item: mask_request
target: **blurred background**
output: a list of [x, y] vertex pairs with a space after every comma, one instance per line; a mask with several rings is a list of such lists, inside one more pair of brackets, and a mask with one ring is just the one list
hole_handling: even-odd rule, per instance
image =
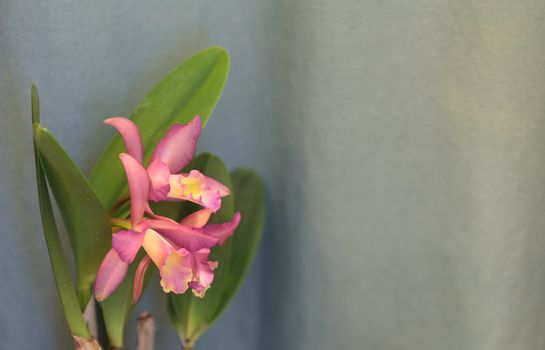
[[[321, 1], [317, 0], [149, 1], [0, 1], [0, 248], [1, 287], [0, 292], [0, 337], [3, 349], [65, 349], [72, 345], [55, 289], [39, 220], [30, 127], [30, 83], [35, 80], [41, 94], [42, 120], [87, 174], [114, 132], [100, 122], [108, 116], [128, 115], [148, 91], [177, 64], [203, 48], [218, 44], [230, 50], [233, 67], [226, 88], [198, 147], [221, 155], [230, 167], [245, 166], [256, 168], [266, 181], [268, 211], [264, 239], [248, 279], [228, 311], [198, 343], [197, 349], [277, 349], [290, 350], [362, 349], [407, 350], [438, 349], [536, 350], [545, 348], [545, 38], [545, 3], [534, 0], [379, 1], [371, 0]], [[149, 309], [158, 320], [157, 349], [179, 348], [178, 340], [164, 310], [164, 298], [157, 288], [149, 288], [138, 310]]]

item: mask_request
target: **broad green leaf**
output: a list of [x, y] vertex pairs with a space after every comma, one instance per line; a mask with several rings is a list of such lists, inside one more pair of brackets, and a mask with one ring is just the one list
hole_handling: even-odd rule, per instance
[[[131, 265], [127, 274], [124, 280], [111, 296], [100, 303], [105, 326], [109, 341], [111, 346], [117, 348], [122, 348], [124, 345], [124, 329], [129, 317], [135, 306], [132, 302], [133, 284], [136, 269], [140, 261], [145, 254], [141, 251], [135, 260]], [[154, 269], [151, 264], [146, 272], [144, 280], [144, 288], [148, 283]]]
[[241, 212], [241, 221], [236, 231], [236, 234], [231, 238], [233, 246], [225, 280], [224, 292], [220, 303], [213, 318], [216, 319], [225, 309], [240, 287], [246, 276], [257, 251], [263, 230], [265, 217], [265, 191], [260, 177], [254, 171], [246, 169], [236, 169], [231, 175], [234, 197], [234, 205], [235, 211]]
[[[211, 47], [200, 52], [177, 67], [162, 80], [137, 107], [131, 118], [139, 128], [145, 148], [144, 160], [150, 158], [155, 146], [171, 125], [178, 123], [187, 124], [194, 116], [199, 115], [205, 125], [220, 96], [227, 78], [229, 69], [229, 57], [227, 51], [220, 47]], [[118, 155], [125, 150], [122, 138], [117, 134], [104, 152], [95, 166], [90, 177], [90, 181], [105, 208], [109, 210], [126, 189], [126, 180]]]
[[[219, 262], [219, 266], [214, 272], [214, 280], [210, 288], [203, 299], [196, 297], [189, 291], [181, 295], [169, 294], [169, 313], [181, 339], [185, 343], [189, 345], [193, 344], [201, 333], [206, 330], [213, 321], [216, 311], [224, 293], [225, 275], [231, 254], [232, 239], [230, 239], [222, 246], [212, 248], [210, 260]], [[210, 154], [203, 154], [195, 158], [188, 168], [199, 170], [207, 176], [211, 177], [219, 181], [228, 187], [232, 191], [231, 181], [228, 170], [220, 158]], [[220, 210], [211, 218], [210, 223], [222, 223], [231, 220], [234, 212], [233, 207], [234, 203], [232, 195], [222, 198], [222, 205]]]
[[[70, 274], [66, 258], [63, 251], [58, 232], [48, 191], [47, 184], [37, 150], [35, 140], [34, 143], [34, 149], [36, 173], [38, 196], [44, 235], [49, 255], [54, 277], [65, 316], [67, 322], [70, 330], [73, 335], [85, 338], [91, 337], [82, 314], [75, 289]], [[39, 100], [37, 90], [32, 84], [32, 120], [34, 124], [39, 122]]]
[[94, 282], [99, 265], [111, 245], [111, 230], [108, 216], [88, 181], [78, 168], [51, 134], [38, 124], [34, 124], [34, 138], [46, 176], [56, 200], [70, 237], [76, 264], [78, 297], [80, 306], [83, 310], [91, 295], [91, 287]]

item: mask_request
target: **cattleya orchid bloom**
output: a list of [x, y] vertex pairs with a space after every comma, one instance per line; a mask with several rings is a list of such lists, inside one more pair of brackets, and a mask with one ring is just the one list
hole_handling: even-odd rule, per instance
[[[164, 137], [156, 146], [147, 169], [151, 183], [149, 199], [156, 202], [166, 200], [188, 200], [196, 203], [215, 212], [221, 207], [221, 198], [229, 194], [229, 189], [217, 181], [205, 176], [197, 170], [192, 170], [187, 174], [179, 173], [193, 158], [202, 126], [200, 118], [196, 115], [191, 122], [185, 125], [176, 124], [171, 127]], [[129, 119], [121, 117], [105, 119], [104, 123], [112, 126], [118, 130], [124, 139], [128, 154], [142, 164], [143, 148], [141, 136], [136, 125]]]
[[[171, 190], [165, 191], [164, 181], [153, 190], [153, 178], [165, 179], [160, 171], [158, 176], [154, 169], [166, 167], [171, 170], [183, 167], [191, 160], [195, 149], [196, 139], [192, 124], [201, 126], [197, 116], [189, 125], [174, 125], [160, 142], [152, 158], [151, 165], [146, 169], [141, 163], [142, 149], [141, 142], [130, 143], [126, 140], [139, 134], [134, 124], [124, 118], [115, 118], [114, 122], [126, 141], [129, 154], [122, 153], [120, 157], [127, 176], [131, 201], [130, 222], [118, 219], [112, 219], [113, 224], [124, 229], [114, 231], [112, 238], [112, 248], [106, 255], [99, 269], [95, 285], [95, 297], [100, 301], [108, 297], [119, 285], [127, 273], [129, 264], [133, 262], [141, 247], [147, 254], [140, 262], [136, 270], [133, 292], [133, 302], [137, 301], [141, 294], [144, 275], [151, 261], [158, 267], [161, 278], [161, 284], [165, 292], [183, 293], [190, 288], [196, 296], [203, 297], [213, 280], [214, 276], [213, 270], [218, 266], [217, 262], [208, 261], [211, 247], [223, 244], [233, 233], [240, 221], [240, 213], [235, 213], [231, 221], [221, 224], [207, 224], [211, 214], [217, 210], [221, 204], [221, 197], [230, 193], [225, 186], [197, 172], [200, 183], [187, 185], [181, 182], [192, 175], [168, 175], [175, 178], [174, 185], [181, 184], [177, 189], [180, 196], [175, 198], [179, 200], [189, 200], [201, 204], [204, 208], [189, 215], [179, 222], [154, 214], [147, 203], [150, 198], [163, 198], [161, 193], [170, 194]], [[174, 154], [177, 146], [180, 150], [179, 155]], [[152, 219], [144, 217], [145, 213], [151, 215]], [[135, 158], [132, 153], [140, 158]]]

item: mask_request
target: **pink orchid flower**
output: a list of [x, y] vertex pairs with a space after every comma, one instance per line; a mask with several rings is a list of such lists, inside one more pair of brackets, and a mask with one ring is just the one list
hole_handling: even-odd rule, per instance
[[[165, 292], [183, 293], [190, 287], [196, 296], [203, 297], [213, 280], [213, 271], [217, 266], [217, 262], [208, 261], [211, 247], [223, 244], [234, 232], [240, 221], [240, 213], [235, 213], [231, 221], [221, 224], [207, 224], [212, 213], [211, 209], [205, 208], [189, 215], [179, 223], [167, 218], [156, 215], [152, 212], [147, 203], [150, 184], [150, 180], [145, 168], [129, 154], [120, 154], [121, 159], [127, 174], [131, 199], [131, 210], [130, 223], [119, 220], [113, 222], [126, 226], [126, 229], [115, 232], [112, 236], [112, 248], [105, 257], [99, 269], [95, 283], [95, 297], [100, 301], [108, 297], [119, 285], [127, 273], [129, 264], [133, 262], [140, 248], [144, 249], [147, 255], [142, 259], [137, 268], [134, 281], [133, 302], [139, 299], [142, 289], [143, 278], [151, 260], [159, 270], [161, 278], [161, 284]], [[155, 219], [144, 218], [146, 211]]]
[[[141, 247], [148, 253], [141, 261], [136, 270], [133, 292], [133, 303], [140, 298], [144, 275], [151, 260], [158, 267], [161, 277], [161, 284], [165, 292], [183, 293], [190, 287], [196, 296], [203, 297], [215, 277], [213, 271], [217, 266], [217, 262], [208, 261], [211, 247], [223, 244], [228, 237], [232, 235], [240, 221], [240, 213], [235, 213], [231, 221], [226, 223], [206, 225], [212, 213], [218, 209], [214, 206], [209, 208], [202, 199], [203, 195], [189, 199], [206, 207], [188, 216], [179, 223], [167, 218], [156, 215], [149, 209], [148, 200], [153, 192], [153, 170], [145, 169], [141, 163], [141, 143], [127, 143], [128, 151], [140, 156], [140, 159], [124, 153], [120, 155], [128, 180], [131, 203], [130, 223], [123, 220], [115, 219], [113, 221], [126, 229], [114, 233], [112, 239], [112, 248], [105, 257], [99, 269], [95, 285], [95, 297], [100, 301], [108, 297], [119, 285], [127, 273], [129, 264], [133, 262]], [[157, 163], [165, 160], [170, 164], [181, 164], [189, 162], [191, 158], [181, 161], [168, 152], [173, 152], [171, 145], [164, 141], [161, 153], [156, 150], [157, 158], [151, 161]], [[175, 139], [168, 141], [182, 148], [179, 157], [187, 157], [187, 153], [183, 151], [183, 143], [175, 138], [187, 137], [183, 133], [171, 134], [173, 128], [179, 129], [185, 126], [174, 126], [168, 134]], [[134, 124], [121, 121], [118, 128], [126, 140], [127, 129], [135, 130]], [[190, 157], [194, 154], [194, 143], [189, 141], [189, 147], [193, 147]], [[223, 185], [213, 179], [215, 188]], [[154, 219], [144, 218], [147, 211]], [[221, 204], [221, 193], [217, 194]], [[164, 158], [160, 156], [167, 154]]]
[[[221, 198], [229, 194], [229, 189], [218, 181], [205, 176], [197, 170], [192, 170], [187, 174], [179, 173], [193, 158], [202, 126], [200, 118], [196, 116], [191, 122], [185, 125], [176, 124], [172, 126], [158, 144], [154, 151], [147, 169], [151, 182], [149, 199], [156, 202], [166, 200], [186, 200], [194, 202], [215, 212], [221, 207]], [[105, 119], [104, 123], [112, 126], [118, 130], [123, 137], [128, 153], [142, 164], [143, 152], [142, 140], [137, 126], [129, 119], [121, 117]]]

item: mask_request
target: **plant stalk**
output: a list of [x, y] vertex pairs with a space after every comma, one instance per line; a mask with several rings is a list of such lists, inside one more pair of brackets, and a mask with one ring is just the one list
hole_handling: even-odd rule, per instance
[[154, 350], [154, 344], [156, 327], [154, 319], [146, 310], [139, 315], [137, 323], [137, 350]]
[[102, 350], [102, 349], [98, 342], [94, 339], [93, 338], [89, 339], [77, 336], [73, 336], [74, 341], [76, 350]]

